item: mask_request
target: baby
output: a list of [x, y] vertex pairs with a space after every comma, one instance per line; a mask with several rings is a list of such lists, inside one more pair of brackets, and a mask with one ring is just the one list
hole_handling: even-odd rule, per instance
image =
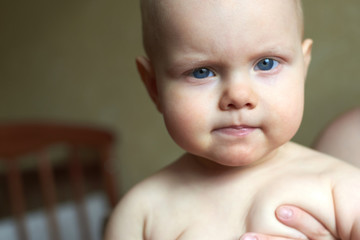
[[122, 200], [113, 213], [106, 235], [106, 240], [238, 240], [245, 232], [255, 232], [292, 239], [307, 239], [304, 234], [277, 221], [274, 211], [279, 205], [287, 204], [295, 205], [314, 216], [337, 239], [360, 240], [360, 170], [331, 157], [290, 142], [301, 122], [303, 111], [305, 78], [311, 57], [312, 40], [303, 40], [303, 24], [300, 0], [210, 0], [206, 1], [192, 0], [142, 0], [142, 7], [144, 43], [147, 57], [138, 57], [137, 64], [141, 77], [158, 110], [163, 116], [168, 130], [174, 141], [187, 152], [169, 166], [135, 186]]

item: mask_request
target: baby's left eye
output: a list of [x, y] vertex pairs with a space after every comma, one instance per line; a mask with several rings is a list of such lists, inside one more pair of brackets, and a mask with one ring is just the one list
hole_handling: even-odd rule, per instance
[[254, 69], [257, 71], [267, 71], [271, 70], [275, 68], [279, 65], [279, 62], [273, 59], [269, 58], [263, 58], [265, 59], [261, 59], [256, 65]]

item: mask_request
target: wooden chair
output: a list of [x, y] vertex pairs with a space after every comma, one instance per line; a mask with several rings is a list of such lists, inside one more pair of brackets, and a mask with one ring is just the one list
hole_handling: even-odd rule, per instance
[[93, 158], [95, 155], [100, 167], [94, 167], [99, 171], [92, 176], [102, 176], [103, 186], [109, 201], [109, 206], [114, 207], [117, 201], [116, 188], [110, 160], [111, 160], [114, 137], [111, 132], [101, 129], [89, 127], [55, 124], [50, 123], [46, 124], [38, 123], [14, 123], [12, 124], [0, 124], [0, 164], [2, 161], [4, 166], [2, 170], [6, 177], [8, 184], [8, 193], [11, 203], [12, 214], [16, 219], [18, 232], [21, 240], [27, 240], [28, 236], [24, 220], [26, 209], [26, 203], [24, 193], [24, 189], [28, 186], [22, 181], [23, 167], [19, 159], [23, 156], [32, 154], [37, 156], [36, 166], [42, 193], [43, 201], [48, 217], [49, 231], [52, 240], [60, 240], [59, 228], [55, 214], [58, 193], [56, 190], [56, 184], [54, 171], [57, 167], [53, 163], [49, 155], [49, 150], [52, 146], [59, 145], [63, 145], [70, 149], [68, 156], [61, 166], [67, 165], [68, 175], [70, 179], [69, 183], [72, 189], [72, 194], [76, 203], [77, 214], [80, 225], [81, 235], [83, 240], [90, 240], [88, 220], [84, 206], [84, 196], [86, 189], [86, 180], [84, 174], [85, 168], [83, 163], [81, 151], [84, 149], [89, 149], [94, 150]]

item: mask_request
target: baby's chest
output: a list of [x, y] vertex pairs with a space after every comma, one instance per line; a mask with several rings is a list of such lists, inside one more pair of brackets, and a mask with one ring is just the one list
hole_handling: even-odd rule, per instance
[[163, 209], [163, 211], [157, 215], [151, 239], [170, 239], [189, 240], [193, 239], [202, 240], [220, 240], [238, 240], [241, 235], [246, 232], [257, 232], [267, 234], [297, 238], [302, 235], [296, 230], [289, 228], [278, 222], [275, 216], [275, 211], [277, 207], [283, 204], [292, 204], [304, 209], [313, 215], [329, 228], [335, 229], [335, 225], [333, 209], [334, 209], [331, 193], [326, 186], [314, 179], [295, 181], [290, 180], [284, 181], [279, 180], [271, 181], [263, 185], [235, 188], [226, 194], [222, 194], [210, 197], [205, 195], [194, 197], [190, 200], [186, 198], [179, 198], [179, 203], [173, 202]]
[[[151, 234], [149, 234], [149, 240], [195, 240], [238, 240], [241, 235], [241, 223], [230, 215], [226, 216], [219, 213], [219, 209], [212, 211], [204, 212], [202, 207], [194, 206], [194, 208], [184, 211], [183, 210], [179, 217], [179, 213], [173, 213], [172, 215], [165, 218], [158, 218], [153, 229], [151, 229]], [[173, 210], [169, 211], [173, 212]]]
[[336, 225], [334, 209], [334, 203], [331, 186], [328, 182], [316, 176], [293, 176], [295, 177], [280, 178], [272, 180], [267, 183], [260, 186], [252, 198], [247, 210], [248, 214], [244, 222], [246, 232], [257, 232], [292, 237], [299, 237], [299, 232], [282, 224], [276, 219], [275, 212], [276, 208], [283, 204], [294, 205], [304, 210], [309, 213], [317, 219], [328, 229], [332, 232], [336, 232]]

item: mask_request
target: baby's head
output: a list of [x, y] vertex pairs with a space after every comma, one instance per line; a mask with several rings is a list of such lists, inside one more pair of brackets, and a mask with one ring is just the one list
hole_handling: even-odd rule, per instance
[[143, 32], [145, 50], [148, 56], [137, 58], [138, 69], [150, 95], [164, 118], [168, 131], [178, 145], [194, 155], [226, 166], [242, 166], [263, 160], [294, 136], [300, 124], [303, 111], [304, 81], [310, 60], [312, 41], [303, 40], [303, 24], [301, 4], [300, 0], [210, 0], [206, 1], [192, 0], [142, 0]]

